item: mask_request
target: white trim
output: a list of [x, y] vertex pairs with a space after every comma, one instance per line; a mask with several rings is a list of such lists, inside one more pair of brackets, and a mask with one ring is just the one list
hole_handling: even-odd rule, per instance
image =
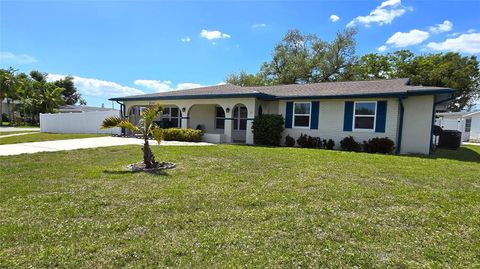
[[[292, 120], [292, 128], [301, 129], [310, 129], [311, 122], [311, 118], [312, 102], [293, 102], [293, 111], [292, 115], [293, 119]], [[307, 114], [296, 114], [295, 112], [295, 108], [296, 104], [309, 104], [309, 113]], [[307, 116], [309, 117], [308, 122], [308, 126], [296, 126], [295, 123], [295, 116]]]
[[[353, 111], [352, 130], [352, 131], [359, 132], [375, 132], [376, 122], [377, 117], [376, 110], [377, 112], [378, 101], [354, 101]], [[373, 127], [372, 129], [359, 128], [355, 128], [356, 114], [356, 104], [358, 103], [375, 103], [374, 114], [375, 115], [358, 115], [358, 117], [372, 117], [374, 118]]]

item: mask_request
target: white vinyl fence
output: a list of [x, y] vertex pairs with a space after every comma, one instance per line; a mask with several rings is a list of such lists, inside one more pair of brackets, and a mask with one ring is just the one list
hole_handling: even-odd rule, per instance
[[101, 123], [105, 118], [113, 116], [120, 116], [120, 112], [117, 110], [111, 110], [107, 111], [97, 111], [77, 113], [67, 113], [45, 114], [40, 114], [40, 132], [57, 133], [95, 133], [116, 134], [120, 134], [121, 132], [120, 128], [114, 128], [103, 130], [100, 129]]

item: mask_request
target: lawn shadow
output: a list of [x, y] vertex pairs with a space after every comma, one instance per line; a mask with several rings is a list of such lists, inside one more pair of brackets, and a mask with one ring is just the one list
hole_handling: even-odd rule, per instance
[[164, 170], [146, 171], [138, 171], [120, 170], [103, 170], [103, 173], [107, 174], [124, 175], [133, 174], [144, 173], [153, 175], [158, 176], [171, 176]]
[[445, 149], [439, 148], [434, 151], [431, 155], [410, 155], [408, 156], [416, 157], [432, 159], [445, 159], [461, 161], [466, 162], [471, 162], [480, 163], [480, 152], [468, 147], [463, 146], [457, 149]]

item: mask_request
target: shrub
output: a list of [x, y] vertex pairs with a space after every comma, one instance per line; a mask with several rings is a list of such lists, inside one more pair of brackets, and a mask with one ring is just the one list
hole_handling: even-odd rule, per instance
[[2, 113], [4, 114], [1, 114], [1, 118], [2, 122], [9, 122], [10, 121], [8, 115], [6, 113]]
[[329, 149], [327, 150], [332, 150], [334, 148], [335, 144], [335, 142], [331, 139], [327, 140], [329, 141], [325, 140], [324, 141], [324, 148]]
[[376, 137], [378, 138], [369, 139], [368, 141], [364, 141], [363, 144], [364, 151], [370, 153], [377, 153], [388, 154], [393, 152], [394, 148], [394, 142], [390, 139], [386, 137], [384, 138], [380, 138]]
[[162, 134], [163, 140], [168, 141], [174, 141], [193, 142], [197, 142], [201, 141], [201, 137], [204, 133], [200, 130], [188, 129], [172, 128], [168, 128], [170, 129], [162, 129]]
[[293, 147], [295, 144], [295, 139], [288, 135], [285, 138], [285, 145], [288, 147]]
[[253, 132], [254, 136], [254, 142], [255, 144], [275, 146], [279, 146], [281, 142], [282, 134], [284, 127], [284, 118], [280, 115], [265, 114], [256, 116], [253, 122], [252, 127]]
[[361, 148], [359, 143], [355, 141], [353, 137], [351, 136], [347, 136], [349, 137], [346, 137], [340, 141], [340, 145], [342, 150], [351, 151], [360, 151]]
[[305, 134], [301, 134], [299, 138], [297, 139], [297, 143], [300, 147], [305, 148], [321, 148], [322, 146], [322, 141], [319, 137], [315, 137], [309, 136]]

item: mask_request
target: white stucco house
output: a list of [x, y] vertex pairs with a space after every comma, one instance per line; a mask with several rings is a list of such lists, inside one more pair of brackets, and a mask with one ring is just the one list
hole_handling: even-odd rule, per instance
[[480, 142], [480, 110], [475, 112], [455, 112], [437, 113], [436, 124], [441, 127], [445, 130], [456, 130], [462, 132], [462, 142], [470, 141], [475, 142]]
[[240, 143], [253, 144], [252, 124], [254, 117], [260, 114], [281, 114], [285, 120], [285, 129], [283, 136], [290, 135], [296, 139], [302, 133], [327, 139], [333, 139], [337, 147], [342, 139], [347, 136], [352, 136], [359, 142], [376, 137], [387, 137], [396, 142], [396, 153], [414, 153], [429, 154], [431, 150], [432, 132], [436, 107], [450, 101], [455, 90], [446, 88], [419, 86], [411, 86], [408, 79], [393, 79], [391, 80], [378, 80], [266, 86], [258, 87], [242, 87], [228, 84], [184, 90], [113, 98], [109, 100], [120, 102], [122, 115], [133, 122], [138, 121], [140, 111], [146, 106], [161, 103], [165, 108], [160, 121], [179, 128], [201, 128], [205, 131], [204, 140], [217, 143]]

